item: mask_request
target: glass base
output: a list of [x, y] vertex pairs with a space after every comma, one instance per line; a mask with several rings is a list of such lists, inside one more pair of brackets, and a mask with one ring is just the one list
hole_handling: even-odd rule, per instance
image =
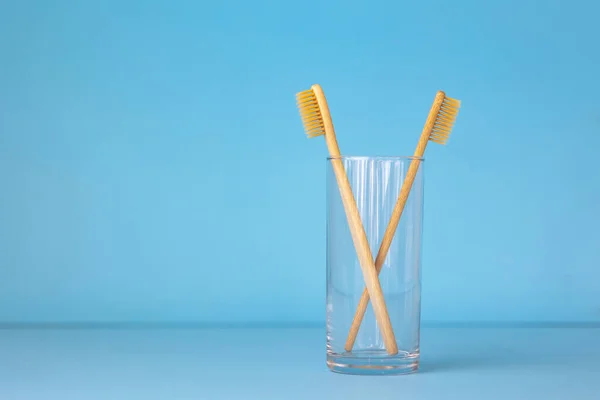
[[390, 356], [383, 350], [379, 351], [356, 351], [340, 354], [332, 353], [327, 355], [327, 365], [331, 371], [344, 374], [365, 375], [397, 375], [415, 373], [419, 367], [419, 353], [400, 352], [396, 355]]

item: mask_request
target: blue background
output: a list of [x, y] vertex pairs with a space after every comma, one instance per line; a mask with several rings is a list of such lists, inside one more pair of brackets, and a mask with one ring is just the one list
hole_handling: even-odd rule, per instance
[[343, 153], [355, 155], [411, 155], [436, 90], [441, 89], [464, 103], [448, 147], [429, 146], [426, 156], [423, 322], [558, 321], [600, 322], [600, 216], [600, 181], [597, 155], [600, 148], [600, 57], [596, 27], [599, 4], [592, 1], [397, 2], [315, 1], [291, 2], [259, 1], [181, 2], [177, 1], [4, 1], [0, 6], [0, 322], [115, 322], [320, 323], [324, 322], [325, 239], [325, 147], [321, 139], [306, 140], [295, 104], [294, 94], [320, 82], [327, 94]]

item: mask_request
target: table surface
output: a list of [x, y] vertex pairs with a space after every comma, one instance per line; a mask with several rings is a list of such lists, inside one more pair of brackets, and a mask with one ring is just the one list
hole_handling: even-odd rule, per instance
[[0, 400], [73, 399], [147, 400], [158, 399], [337, 399], [352, 398], [393, 399], [600, 399], [600, 328], [426, 328], [422, 329], [421, 366], [419, 373], [402, 376], [352, 376], [332, 373], [325, 366], [324, 330], [320, 328], [216, 328], [210, 329], [111, 329], [0, 330]]

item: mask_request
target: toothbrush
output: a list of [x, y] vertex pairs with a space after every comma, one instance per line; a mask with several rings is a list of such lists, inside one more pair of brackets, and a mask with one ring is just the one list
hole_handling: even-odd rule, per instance
[[398, 354], [398, 349], [388, 312], [368, 241], [354, 197], [343, 164], [326, 98], [320, 85], [316, 84], [308, 90], [301, 92], [296, 95], [298, 106], [306, 133], [309, 138], [324, 135], [339, 189], [352, 237], [364, 278], [368, 294], [371, 298], [376, 319], [381, 331], [384, 343], [388, 354], [393, 355]]
[[[449, 137], [460, 107], [460, 101], [447, 97], [444, 92], [438, 90], [427, 119], [408, 171], [392, 213], [392, 217], [387, 227], [375, 261], [376, 273], [379, 274], [386, 258], [401, 216], [417, 173], [422, 156], [429, 141], [445, 145]], [[370, 292], [364, 290], [360, 299], [345, 346], [345, 351], [351, 351], [353, 347], [369, 301]]]

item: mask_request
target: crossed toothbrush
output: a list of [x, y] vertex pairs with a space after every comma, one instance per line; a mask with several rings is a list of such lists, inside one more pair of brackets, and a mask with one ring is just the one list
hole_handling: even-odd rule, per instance
[[417, 173], [422, 156], [429, 141], [444, 145], [448, 139], [460, 108], [460, 101], [447, 97], [444, 92], [438, 91], [435, 98], [395, 205], [376, 258], [374, 261], [356, 203], [343, 164], [326, 98], [320, 85], [314, 84], [311, 88], [296, 95], [298, 106], [306, 133], [309, 138], [323, 135], [327, 145], [354, 244], [366, 286], [360, 299], [345, 345], [345, 351], [351, 351], [353, 347], [370, 299], [372, 303], [376, 320], [381, 330], [384, 344], [389, 355], [398, 354], [398, 348], [378, 277], [385, 260]]

